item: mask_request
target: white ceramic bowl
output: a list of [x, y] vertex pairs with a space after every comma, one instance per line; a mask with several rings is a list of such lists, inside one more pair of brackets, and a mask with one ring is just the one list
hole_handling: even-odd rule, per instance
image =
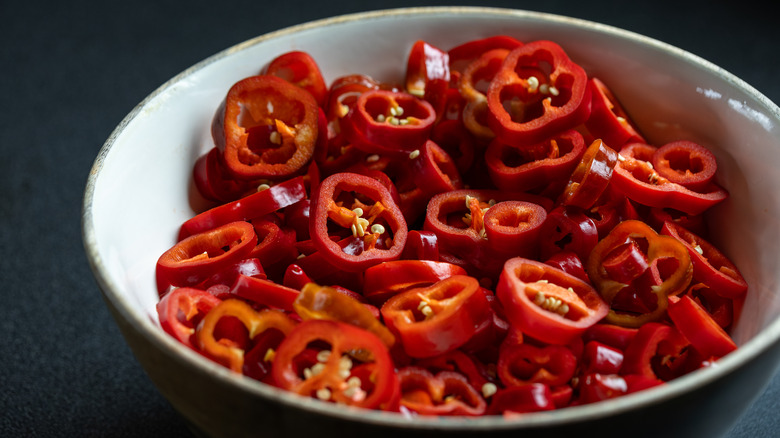
[[[780, 354], [780, 247], [780, 190], [780, 129], [780, 108], [744, 82], [716, 66], [682, 50], [630, 32], [576, 19], [523, 11], [475, 8], [421, 8], [383, 11], [337, 17], [280, 30], [229, 48], [186, 70], [153, 92], [120, 123], [99, 153], [87, 182], [83, 210], [83, 239], [89, 261], [106, 301], [132, 350], [161, 392], [196, 430], [210, 436], [233, 437], [258, 434], [293, 436], [370, 434], [374, 436], [419, 435], [431, 433], [541, 436], [558, 433], [634, 436], [712, 436], [723, 433], [759, 393], [775, 370]], [[685, 137], [712, 147], [720, 166], [719, 180], [732, 193], [729, 200], [718, 207], [712, 223], [716, 242], [739, 266], [750, 285], [749, 296], [733, 335], [740, 348], [713, 367], [689, 374], [662, 387], [602, 403], [511, 418], [446, 419], [428, 418], [411, 420], [400, 415], [350, 409], [298, 397], [234, 374], [185, 348], [161, 330], [156, 320], [154, 270], [157, 257], [173, 244], [179, 225], [194, 214], [190, 200], [192, 164], [212, 146], [209, 128], [215, 109], [233, 82], [255, 73], [275, 55], [294, 49], [305, 50], [317, 60], [328, 83], [341, 74], [360, 72], [385, 80], [401, 79], [406, 55], [414, 40], [422, 39], [443, 48], [493, 34], [508, 34], [525, 41], [549, 39], [560, 43], [574, 60], [610, 85], [633, 117], [655, 143]]]

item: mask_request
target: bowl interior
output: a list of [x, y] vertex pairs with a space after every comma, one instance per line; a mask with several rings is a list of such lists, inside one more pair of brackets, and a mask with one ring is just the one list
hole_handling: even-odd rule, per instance
[[[194, 214], [198, 200], [193, 194], [191, 172], [194, 161], [211, 148], [210, 123], [215, 110], [230, 86], [237, 80], [258, 73], [270, 59], [288, 50], [305, 50], [316, 59], [328, 83], [340, 75], [363, 72], [381, 80], [401, 82], [409, 48], [419, 38], [445, 50], [468, 40], [504, 33], [525, 41], [548, 39], [558, 43], [591, 74], [599, 77], [612, 88], [630, 114], [654, 144], [685, 137], [711, 147], [718, 159], [720, 183], [730, 191], [730, 200], [717, 207], [710, 218], [716, 242], [738, 265], [751, 287], [733, 337], [743, 347], [769, 326], [774, 330], [763, 345], [778, 337], [780, 261], [779, 257], [780, 173], [775, 171], [780, 163], [779, 113], [777, 106], [737, 78], [692, 55], [653, 40], [605, 26], [561, 17], [518, 11], [467, 8], [386, 11], [325, 20], [275, 32], [241, 44], [209, 58], [167, 82], [147, 98], [119, 125], [97, 158], [86, 190], [84, 214], [84, 235], [88, 256], [107, 296], [127, 319], [152, 336], [163, 336], [156, 319], [154, 269], [157, 258], [174, 243], [179, 225]], [[744, 348], [728, 360], [739, 361]]]

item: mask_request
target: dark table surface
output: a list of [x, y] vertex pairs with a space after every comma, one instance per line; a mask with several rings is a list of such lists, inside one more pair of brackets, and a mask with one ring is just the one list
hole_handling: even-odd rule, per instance
[[[0, 436], [61, 436], [172, 437], [190, 436], [181, 419], [151, 383], [124, 342], [101, 297], [88, 266], [81, 241], [80, 216], [83, 189], [94, 158], [111, 131], [138, 102], [172, 76], [212, 54], [247, 39], [288, 26], [325, 17], [373, 9], [413, 6], [472, 5], [519, 8], [573, 16], [632, 30], [688, 50], [732, 72], [776, 102], [780, 102], [780, 26], [761, 5], [748, 2], [692, 3], [654, 1], [640, 7], [624, 0], [598, 3], [575, 0], [462, 2], [458, 1], [415, 3], [397, 0], [377, 4], [351, 0], [338, 2], [289, 0], [244, 2], [186, 1], [109, 2], [101, 1], [47, 2], [2, 0], [0, 4], [0, 112], [0, 249], [0, 286], [3, 292], [0, 307]], [[780, 425], [780, 374], [726, 435], [731, 438], [777, 436]]]

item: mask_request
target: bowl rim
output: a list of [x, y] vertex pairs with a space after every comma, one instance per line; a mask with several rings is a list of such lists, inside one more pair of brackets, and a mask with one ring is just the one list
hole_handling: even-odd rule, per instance
[[236, 374], [187, 348], [168, 335], [146, 315], [136, 313], [128, 299], [117, 292], [117, 285], [108, 273], [98, 248], [92, 209], [97, 180], [106, 158], [119, 137], [150, 102], [187, 77], [209, 65], [252, 46], [302, 31], [364, 20], [400, 17], [410, 15], [492, 15], [574, 26], [647, 45], [708, 71], [753, 97], [779, 120], [780, 107], [744, 81], [716, 65], [683, 49], [631, 31], [593, 21], [549, 13], [517, 9], [470, 6], [439, 6], [385, 9], [346, 14], [307, 22], [273, 31], [236, 44], [208, 57], [177, 74], [148, 95], [125, 116], [112, 132], [99, 151], [88, 176], [83, 198], [81, 224], [82, 240], [89, 264], [104, 299], [116, 318], [122, 318], [156, 348], [160, 348], [203, 373], [250, 394], [294, 408], [341, 419], [396, 428], [477, 431], [504, 429], [518, 429], [575, 423], [613, 416], [679, 397], [688, 392], [707, 385], [733, 372], [765, 351], [780, 340], [780, 316], [734, 352], [718, 361], [718, 366], [699, 370], [673, 380], [668, 384], [602, 402], [552, 411], [522, 414], [515, 417], [490, 416], [475, 418], [411, 417], [401, 414], [349, 408], [295, 395]]

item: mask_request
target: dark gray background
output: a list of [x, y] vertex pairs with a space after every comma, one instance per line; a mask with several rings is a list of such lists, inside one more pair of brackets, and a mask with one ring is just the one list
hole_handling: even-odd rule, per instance
[[[411, 2], [311, 1], [298, 0], [237, 2], [223, 1], [188, 1], [106, 2], [102, 1], [46, 2], [0, 0], [0, 230], [0, 436], [63, 436], [170, 437], [189, 436], [182, 421], [152, 385], [122, 339], [101, 298], [84, 255], [80, 231], [82, 194], [90, 167], [100, 147], [117, 124], [141, 100], [169, 78], [202, 59], [249, 38], [298, 23], [358, 11], [409, 6], [472, 5], [519, 8], [573, 16], [625, 28], [686, 49], [741, 77], [775, 102], [780, 102], [779, 27], [759, 2], [688, 3], [656, 1], [640, 6], [625, 0], [604, 2], [566, 1]], [[780, 377], [776, 376], [771, 385], [727, 435], [733, 437], [776, 436], [779, 426]]]

